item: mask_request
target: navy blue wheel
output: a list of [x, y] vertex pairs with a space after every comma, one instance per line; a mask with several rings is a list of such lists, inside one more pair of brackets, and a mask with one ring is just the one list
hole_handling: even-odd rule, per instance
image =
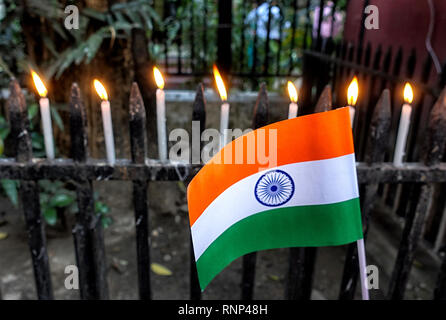
[[294, 193], [295, 186], [291, 176], [287, 173], [281, 170], [272, 170], [262, 175], [257, 182], [255, 188], [254, 193], [257, 201], [266, 206], [274, 207], [282, 205], [286, 203], [290, 200]]

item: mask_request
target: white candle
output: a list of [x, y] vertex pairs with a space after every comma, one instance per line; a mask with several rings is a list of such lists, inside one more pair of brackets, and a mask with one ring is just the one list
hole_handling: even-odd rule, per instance
[[412, 110], [411, 104], [413, 100], [413, 91], [411, 85], [407, 82], [404, 87], [404, 95], [403, 93], [405, 103], [402, 108], [396, 142], [394, 154], [393, 163], [396, 166], [401, 166], [402, 164], [405, 153], [407, 137], [409, 130], [410, 125], [410, 121]]
[[293, 102], [292, 101], [289, 105], [289, 110], [288, 119], [291, 119], [297, 117], [298, 110], [298, 106], [297, 103]]
[[163, 161], [167, 160], [167, 143], [166, 124], [165, 101], [165, 94], [163, 90], [165, 85], [163, 77], [159, 69], [154, 65], [153, 72], [155, 82], [158, 88], [156, 91], [156, 100], [157, 122], [157, 128], [158, 146], [159, 160]]
[[107, 159], [110, 165], [114, 165], [115, 161], [115, 150], [113, 132], [110, 105], [107, 92], [105, 88], [99, 80], [95, 79], [93, 83], [96, 90], [98, 94], [101, 99], [101, 108], [103, 124], [104, 135], [106, 150]]
[[31, 70], [31, 74], [36, 88], [40, 96], [41, 97], [39, 101], [42, 124], [43, 130], [46, 155], [48, 159], [54, 159], [54, 147], [51, 118], [49, 102], [48, 98], [46, 97], [48, 92], [43, 82], [35, 71]]
[[113, 133], [111, 113], [110, 106], [110, 102], [107, 100], [103, 100], [101, 103], [101, 107], [103, 124], [104, 134], [106, 149], [106, 153], [108, 162], [113, 166], [115, 162], [115, 150]]
[[289, 110], [288, 119], [291, 119], [296, 117], [298, 112], [298, 107], [297, 103], [298, 97], [297, 90], [294, 84], [290, 81], [287, 82], [288, 92], [291, 101], [289, 105]]
[[157, 121], [157, 128], [158, 142], [159, 158], [163, 161], [167, 159], [167, 151], [166, 130], [166, 126], [165, 103], [165, 92], [161, 89], [156, 89], [156, 99]]
[[408, 103], [403, 105], [401, 114], [396, 143], [393, 161], [394, 166], [401, 166], [404, 158], [405, 152], [407, 137], [409, 131], [412, 108]]
[[49, 103], [49, 99], [45, 97], [39, 100], [40, 110], [43, 128], [44, 140], [46, 155], [48, 159], [54, 159], [54, 146], [52, 128], [51, 116], [50, 112]]
[[355, 117], [355, 108], [352, 106], [348, 106], [349, 108], [350, 117], [351, 121], [351, 127], [353, 128]]
[[355, 117], [355, 106], [358, 98], [359, 92], [359, 87], [358, 80], [356, 76], [354, 76], [350, 84], [349, 85], [347, 92], [347, 98], [350, 115], [351, 122], [351, 126], [353, 129]]
[[213, 65], [213, 71], [214, 77], [219, 94], [222, 101], [220, 119], [220, 149], [224, 147], [228, 142], [228, 134], [229, 114], [230, 106], [227, 100], [228, 95], [227, 94], [226, 88], [220, 73], [216, 65]]
[[227, 143], [228, 137], [228, 132], [227, 132], [229, 121], [229, 113], [230, 107], [229, 103], [225, 101], [221, 106], [220, 126], [220, 130], [221, 138], [220, 148], [224, 147]]

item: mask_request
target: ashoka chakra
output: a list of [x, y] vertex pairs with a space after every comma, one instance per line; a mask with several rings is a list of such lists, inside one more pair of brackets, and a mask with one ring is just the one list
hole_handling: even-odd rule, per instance
[[281, 170], [272, 170], [262, 175], [257, 182], [254, 191], [256, 199], [263, 205], [273, 207], [282, 205], [289, 201], [293, 195], [295, 189], [293, 180], [289, 174]]

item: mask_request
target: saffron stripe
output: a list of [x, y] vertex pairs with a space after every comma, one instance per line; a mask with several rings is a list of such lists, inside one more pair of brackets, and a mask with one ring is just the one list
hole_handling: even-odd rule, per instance
[[[223, 159], [227, 156], [232, 159], [232, 164], [216, 163], [212, 160], [202, 168], [188, 186], [188, 201], [190, 222], [191, 226], [210, 204], [226, 189], [237, 182], [260, 171], [277, 166], [300, 162], [320, 160], [343, 156], [354, 152], [352, 135], [348, 108], [341, 108], [336, 110], [304, 116], [282, 121], [263, 127], [266, 138], [266, 147], [262, 144], [248, 145], [249, 140], [255, 138], [257, 143], [262, 135], [258, 129], [233, 141], [224, 147], [213, 159]], [[277, 130], [277, 145], [272, 146], [272, 150], [278, 152], [276, 162], [264, 164], [261, 156], [265, 148], [267, 154], [269, 149], [269, 137], [274, 134], [272, 130]], [[247, 156], [250, 150], [255, 156], [253, 163], [249, 164]], [[236, 163], [236, 158], [241, 152], [244, 156], [243, 163]], [[210, 185], [211, 181], [216, 183]]]

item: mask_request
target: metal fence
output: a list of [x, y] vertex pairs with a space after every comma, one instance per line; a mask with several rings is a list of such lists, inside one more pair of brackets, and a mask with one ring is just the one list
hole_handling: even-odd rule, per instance
[[[307, 48], [312, 34], [311, 19], [310, 14], [314, 7], [328, 1], [301, 0], [263, 1], [256, 0], [242, 1], [227, 0], [214, 2], [205, 0], [197, 1], [164, 1], [164, 15], [175, 27], [175, 37], [171, 40], [168, 29], [160, 39], [153, 39], [162, 46], [162, 60], [163, 68], [169, 75], [201, 76], [210, 74], [210, 67], [215, 60], [223, 72], [233, 76], [253, 79], [259, 77], [281, 77], [300, 76], [299, 68], [301, 64], [302, 50]], [[333, 15], [337, 7], [338, 0], [334, 0]], [[316, 39], [320, 39], [320, 32], [315, 32]]]
[[[321, 36], [321, 15], [316, 33], [311, 28], [310, 11], [314, 2], [323, 8], [326, 1], [296, 0], [278, 1], [283, 19], [278, 28], [279, 32], [284, 32], [283, 24], [289, 21], [290, 42], [284, 44], [282, 35], [274, 46], [271, 37], [271, 11], [268, 15], [265, 39], [259, 40], [254, 22], [254, 33], [250, 34], [241, 26], [232, 25], [232, 1], [218, 1], [219, 5], [203, 0], [200, 7], [190, 7], [192, 19], [184, 26], [172, 49], [169, 43], [165, 43], [165, 69], [167, 73], [179, 75], [202, 75], [208, 73], [208, 51], [216, 47], [215, 57], [218, 63], [229, 69], [231, 75], [250, 78], [302, 76], [303, 81], [300, 93], [300, 115], [308, 114], [346, 105], [346, 86], [354, 74], [358, 76], [360, 83], [360, 95], [354, 132], [358, 178], [360, 185], [364, 232], [367, 237], [371, 212], [378, 199], [384, 198], [397, 214], [405, 217], [405, 224], [387, 298], [399, 299], [403, 297], [415, 251], [423, 236], [438, 250], [445, 241], [439, 224], [446, 202], [442, 194], [446, 187], [446, 165], [444, 161], [446, 137], [446, 92], [441, 90], [446, 86], [446, 71], [440, 74], [435, 85], [428, 85], [432, 66], [429, 56], [423, 62], [413, 50], [405, 56], [401, 48], [373, 48], [370, 44], [356, 46]], [[133, 85], [130, 97], [129, 119], [132, 159], [118, 159], [115, 165], [111, 166], [101, 159], [91, 159], [88, 154], [85, 112], [77, 85], [73, 84], [70, 103], [71, 159], [57, 159], [53, 161], [33, 158], [27, 121], [25, 100], [17, 82], [12, 81], [7, 105], [16, 154], [16, 159], [0, 159], [0, 178], [20, 180], [20, 194], [27, 228], [37, 290], [39, 299], [53, 299], [44, 228], [39, 203], [38, 180], [69, 180], [76, 184], [79, 211], [73, 233], [77, 264], [79, 268], [81, 299], [108, 299], [104, 246], [101, 224], [94, 212], [92, 180], [133, 180], [133, 196], [137, 245], [139, 297], [146, 300], [151, 298], [147, 184], [151, 181], [176, 181], [186, 175], [190, 180], [202, 165], [184, 165], [179, 167], [173, 163], [146, 158], [145, 110], [137, 85]], [[290, 299], [310, 299], [313, 273], [317, 248], [291, 248], [285, 298]], [[396, 167], [387, 161], [392, 158], [402, 101], [399, 89], [405, 81], [410, 81], [418, 90], [408, 142], [406, 162], [402, 167]], [[348, 247], [339, 295], [339, 299], [353, 299], [358, 275], [358, 265], [355, 245]], [[243, 257], [243, 272], [241, 282], [241, 298], [249, 300], [253, 297], [256, 263], [256, 253]], [[268, 124], [268, 104], [266, 86], [261, 86], [253, 117], [253, 129]], [[202, 85], [199, 85], [193, 107], [193, 119], [201, 122], [200, 128], [205, 128], [206, 116]], [[439, 273], [434, 296], [438, 299], [446, 299], [446, 258]], [[199, 299], [201, 295], [197, 280], [193, 255], [191, 250], [190, 279], [190, 299]], [[208, 28], [208, 15], [218, 13], [219, 24], [214, 28], [217, 34], [214, 45], [209, 40], [212, 28]], [[237, 13], [243, 17], [238, 21], [246, 21], [246, 17], [260, 1], [245, 1]], [[185, 60], [183, 41], [186, 36], [190, 38], [191, 47]], [[422, 77], [414, 80], [414, 70], [420, 62], [423, 67]], [[180, 23], [184, 23], [184, 12], [164, 10], [178, 16]], [[237, 50], [231, 49], [231, 40], [240, 37], [240, 45]], [[174, 62], [171, 58], [172, 50], [178, 50]], [[166, 1], [166, 4], [178, 7], [178, 2]], [[255, 52], [259, 47], [263, 48], [263, 57]], [[289, 57], [284, 65], [280, 63], [285, 55]], [[403, 65], [407, 73], [400, 73]], [[253, 50], [247, 54], [250, 44]]]
[[[70, 103], [71, 159], [33, 159], [27, 121], [25, 100], [17, 81], [13, 80], [10, 87], [10, 96], [7, 102], [7, 108], [10, 114], [11, 134], [15, 142], [15, 159], [0, 159], [0, 178], [20, 180], [20, 195], [25, 218], [38, 295], [38, 299], [52, 299], [53, 295], [43, 222], [41, 214], [37, 181], [42, 179], [71, 181], [75, 183], [79, 210], [73, 232], [77, 265], [79, 269], [80, 285], [80, 298], [85, 299], [107, 299], [108, 295], [103, 233], [100, 221], [94, 212], [92, 180], [133, 180], [133, 198], [135, 217], [139, 293], [141, 299], [151, 299], [149, 242], [150, 235], [148, 223], [147, 184], [151, 181], [175, 181], [186, 175], [188, 182], [202, 165], [177, 165], [169, 161], [164, 162], [146, 158], [145, 109], [137, 85], [133, 84], [130, 97], [129, 119], [132, 159], [118, 159], [113, 167], [101, 159], [92, 159], [88, 157], [85, 113], [78, 86], [73, 83]], [[391, 106], [389, 90], [384, 90], [373, 112], [364, 160], [357, 164], [358, 180], [362, 187], [361, 197], [364, 231], [367, 236], [370, 214], [376, 201], [379, 184], [388, 183], [417, 182], [421, 187], [420, 195], [413, 215], [407, 217], [388, 296], [395, 299], [403, 297], [413, 259], [414, 252], [420, 239], [424, 218], [432, 196], [434, 183], [446, 182], [446, 165], [441, 163], [446, 145], [446, 89], [440, 96], [430, 114], [428, 130], [424, 140], [425, 151], [422, 163], [412, 163], [399, 167], [383, 162], [391, 123]], [[316, 248], [291, 248], [289, 259], [289, 269], [286, 285], [285, 299], [309, 299], [312, 287], [312, 281], [315, 262]], [[358, 264], [354, 245], [350, 245], [348, 250], [340, 290], [340, 299], [353, 299], [358, 273]], [[241, 285], [241, 298], [248, 300], [253, 298], [256, 265], [256, 253], [243, 257], [243, 271]], [[266, 87], [263, 83], [260, 89], [253, 115], [253, 127], [258, 128], [268, 123], [268, 101]], [[192, 108], [193, 119], [201, 122], [203, 129], [206, 120], [205, 103], [203, 96], [203, 86], [199, 84]], [[198, 284], [193, 254], [191, 249], [190, 262], [190, 299], [200, 299], [201, 293]], [[439, 273], [435, 295], [437, 299], [446, 298], [446, 258]], [[324, 90], [314, 111], [323, 111], [331, 102], [329, 90]]]

